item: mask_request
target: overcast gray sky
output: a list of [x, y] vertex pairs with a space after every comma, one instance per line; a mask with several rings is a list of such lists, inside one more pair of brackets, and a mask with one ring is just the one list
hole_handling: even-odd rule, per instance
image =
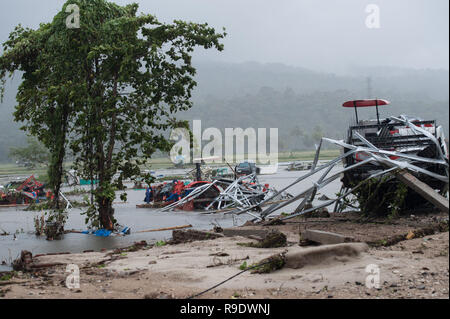
[[[225, 51], [219, 54], [212, 51], [197, 53], [196, 60], [216, 60], [228, 62], [256, 61], [266, 63], [280, 63], [328, 72], [344, 72], [354, 67], [365, 66], [389, 66], [423, 68], [449, 68], [449, 0], [443, 0], [247, 0], [114, 0], [120, 4], [135, 2], [140, 3], [140, 11], [156, 15], [160, 20], [168, 22], [177, 19], [208, 23], [217, 28], [226, 27], [229, 35], [225, 41]], [[1, 0], [0, 5], [0, 41], [3, 42], [15, 25], [20, 24], [35, 28], [41, 22], [48, 22], [61, 8], [65, 0]], [[369, 14], [365, 11], [367, 4], [377, 4], [380, 9], [380, 29], [368, 29], [364, 21]]]

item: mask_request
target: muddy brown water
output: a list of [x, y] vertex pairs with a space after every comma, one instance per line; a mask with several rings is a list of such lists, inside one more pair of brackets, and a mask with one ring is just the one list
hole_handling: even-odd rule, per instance
[[[48, 241], [43, 237], [34, 236], [34, 216], [40, 216], [43, 212], [28, 212], [20, 208], [0, 208], [0, 232], [5, 231], [11, 234], [6, 236], [0, 236], [0, 262], [5, 261], [7, 265], [0, 265], [0, 270], [10, 270], [10, 262], [18, 257], [21, 251], [25, 249], [35, 254], [63, 252], [70, 252], [75, 253], [87, 250], [99, 251], [104, 248], [109, 249], [128, 246], [137, 241], [145, 240], [149, 243], [170, 238], [172, 232], [168, 231], [141, 233], [136, 233], [138, 231], [191, 224], [194, 229], [211, 229], [215, 224], [225, 228], [241, 225], [253, 217], [245, 214], [238, 216], [219, 214], [204, 214], [204, 212], [190, 212], [180, 211], [164, 212], [154, 209], [137, 209], [136, 204], [142, 203], [145, 196], [145, 190], [128, 190], [128, 203], [118, 203], [114, 205], [116, 218], [120, 224], [131, 228], [131, 234], [126, 236], [99, 237], [91, 235], [73, 233], [67, 234], [60, 240]], [[260, 182], [267, 183], [272, 187], [280, 189], [306, 173], [305, 171], [287, 171], [280, 167], [277, 174], [259, 176]], [[80, 214], [84, 209], [70, 209], [65, 229], [86, 230], [84, 220], [85, 216]], [[288, 190], [292, 194], [297, 194], [301, 191], [310, 187], [317, 178], [309, 178]], [[338, 179], [319, 192], [333, 198], [339, 190], [340, 184]], [[291, 212], [299, 203], [294, 203], [277, 212]], [[173, 170], [172, 174], [177, 175], [185, 171]], [[71, 197], [79, 200], [81, 197]]]

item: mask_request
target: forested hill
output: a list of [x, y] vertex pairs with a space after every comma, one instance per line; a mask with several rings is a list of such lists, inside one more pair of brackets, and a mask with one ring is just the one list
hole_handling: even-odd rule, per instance
[[8, 157], [9, 149], [10, 147], [19, 146], [26, 143], [26, 137], [23, 131], [20, 131], [21, 124], [13, 121], [13, 114], [16, 101], [15, 97], [17, 92], [17, 88], [19, 84], [20, 77], [17, 76], [13, 78], [12, 82], [7, 82], [5, 89], [5, 93], [2, 104], [0, 102], [0, 163], [13, 161]]
[[[449, 72], [445, 70], [419, 70], [388, 67], [372, 68], [361, 68], [352, 70], [353, 75], [340, 76], [332, 74], [324, 74], [301, 68], [290, 67], [280, 64], [268, 64], [248, 63], [238, 64], [211, 63], [198, 65], [198, 86], [194, 97], [195, 107], [188, 111], [186, 119], [201, 119], [204, 128], [213, 126], [220, 128], [231, 127], [252, 128], [279, 127], [279, 146], [284, 150], [311, 149], [317, 141], [317, 136], [325, 135], [331, 137], [342, 138], [350, 121], [354, 116], [353, 110], [341, 107], [343, 101], [372, 97], [384, 98], [391, 101], [391, 105], [379, 108], [381, 116], [406, 114], [427, 119], [435, 119], [444, 126], [447, 136], [449, 131]], [[371, 108], [360, 109], [361, 118], [375, 118], [375, 110]], [[371, 97], [368, 92], [369, 77]]]
[[[277, 64], [262, 64], [250, 62], [241, 64], [219, 63], [197, 63], [197, 80], [198, 84], [193, 97], [194, 107], [179, 116], [186, 119], [201, 119], [203, 128], [212, 127], [223, 128], [228, 127], [279, 128], [279, 135], [280, 148], [284, 150], [311, 149], [318, 136], [343, 137], [347, 126], [353, 115], [353, 110], [342, 108], [342, 102], [347, 100], [374, 97], [389, 99], [392, 104], [380, 109], [381, 116], [406, 114], [427, 119], [435, 119], [445, 127], [446, 135], [449, 131], [449, 72], [445, 70], [426, 70], [404, 69], [390, 67], [370, 68], [356, 68], [347, 75], [339, 75], [320, 73], [306, 69]], [[9, 147], [24, 143], [25, 139], [24, 133], [19, 130], [20, 125], [12, 121], [13, 115], [18, 78], [7, 88], [5, 98], [0, 107], [1, 114], [0, 119], [0, 162], [9, 161], [8, 154]], [[361, 111], [361, 117], [375, 117], [375, 110], [368, 108]], [[368, 77], [370, 77], [371, 96], [368, 96]]]
[[421, 70], [390, 67], [366, 68], [356, 67], [348, 71], [348, 75], [344, 76], [315, 72], [304, 68], [292, 67], [281, 64], [263, 64], [252, 62], [238, 64], [218, 63], [202, 63], [197, 66], [199, 87], [196, 92], [202, 96], [213, 95], [219, 97], [228, 97], [232, 95], [256, 94], [261, 87], [270, 87], [281, 92], [289, 87], [297, 93], [313, 93], [317, 91], [326, 91], [347, 90], [365, 96], [367, 92], [367, 77], [372, 77], [372, 94], [404, 95], [428, 97], [439, 100], [448, 100], [449, 94], [448, 86], [449, 82], [449, 70]]

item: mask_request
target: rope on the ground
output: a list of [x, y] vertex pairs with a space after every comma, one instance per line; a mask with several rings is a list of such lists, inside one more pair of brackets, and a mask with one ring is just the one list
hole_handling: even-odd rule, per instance
[[186, 299], [192, 299], [204, 294], [205, 293], [213, 289], [214, 289], [223, 284], [238, 276], [247, 271], [250, 270], [260, 267], [267, 264], [271, 262], [272, 261], [266, 261], [268, 262], [261, 263], [254, 266], [249, 267], [242, 271], [217, 284], [216, 285], [201, 292], [192, 296], [191, 296]]

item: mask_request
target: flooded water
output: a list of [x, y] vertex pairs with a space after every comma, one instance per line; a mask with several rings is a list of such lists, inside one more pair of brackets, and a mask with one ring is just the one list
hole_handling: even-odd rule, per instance
[[[136, 208], [136, 204], [142, 204], [145, 196], [145, 190], [129, 190], [127, 203], [114, 204], [116, 218], [120, 224], [131, 228], [131, 235], [117, 237], [113, 236], [107, 237], [99, 237], [91, 235], [73, 233], [64, 235], [63, 240], [48, 241], [43, 237], [35, 237], [34, 232], [34, 217], [43, 214], [39, 212], [28, 212], [18, 208], [0, 208], [0, 232], [5, 231], [12, 235], [0, 236], [0, 263], [4, 260], [8, 264], [19, 256], [20, 252], [25, 249], [35, 254], [58, 252], [81, 252], [85, 250], [99, 251], [103, 248], [107, 249], [127, 246], [137, 241], [145, 240], [150, 243], [159, 240], [169, 239], [172, 231], [137, 233], [138, 231], [191, 224], [194, 229], [211, 229], [215, 224], [224, 227], [229, 227], [241, 225], [253, 217], [245, 214], [238, 216], [219, 214], [204, 214], [200, 212], [188, 212], [182, 211], [164, 212], [154, 209], [142, 209]], [[263, 175], [259, 177], [261, 183], [267, 183], [272, 187], [280, 189], [306, 173], [305, 171], [287, 171], [281, 166], [278, 173], [273, 175]], [[84, 222], [85, 215], [81, 215], [82, 209], [71, 209], [65, 229], [86, 230], [86, 226]], [[312, 186], [317, 177], [311, 177], [287, 190], [294, 195]], [[338, 179], [319, 192], [330, 197], [334, 197], [341, 187]], [[276, 213], [291, 212], [299, 203], [293, 203]], [[177, 175], [185, 172], [180, 170], [172, 170], [172, 174]], [[9, 266], [0, 266], [0, 271], [9, 269]]]

